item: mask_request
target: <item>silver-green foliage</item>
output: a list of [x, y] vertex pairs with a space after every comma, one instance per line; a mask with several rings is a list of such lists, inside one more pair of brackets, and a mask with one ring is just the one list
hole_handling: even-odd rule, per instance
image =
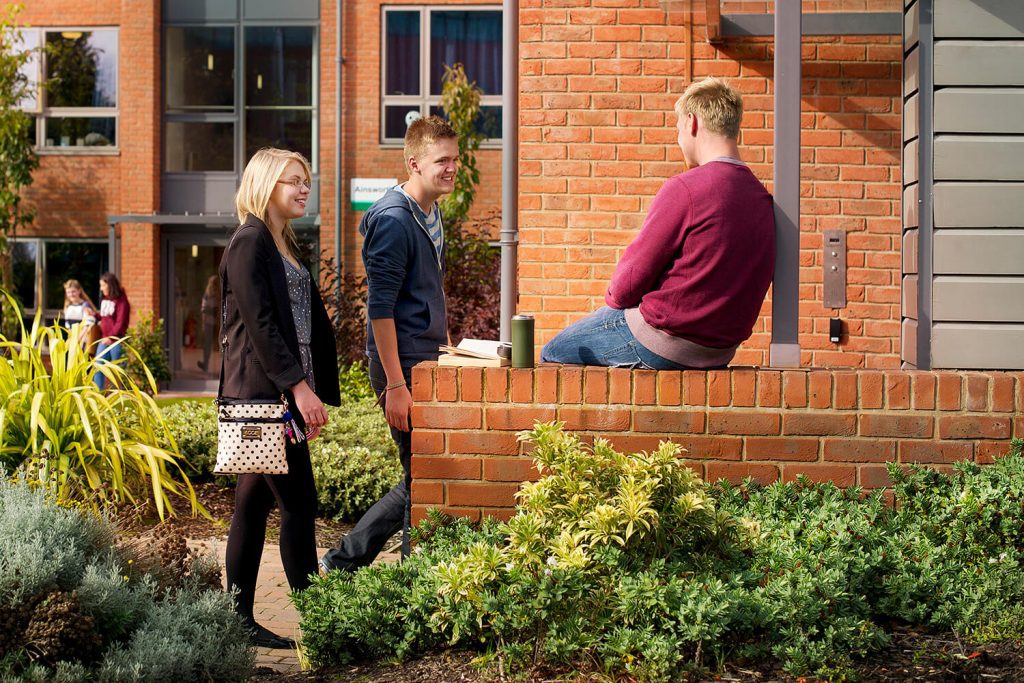
[[110, 523], [90, 510], [58, 506], [48, 489], [0, 476], [0, 608], [16, 608], [52, 591], [74, 592], [80, 603], [82, 615], [92, 618], [103, 647], [92, 665], [78, 662], [87, 653], [65, 652], [53, 669], [38, 665], [25, 651], [16, 651], [0, 659], [0, 680], [187, 681], [244, 681], [252, 670], [253, 654], [229, 594], [204, 589], [199, 580], [200, 571], [191, 571], [176, 588], [162, 589], [150, 575], [138, 571], [130, 554], [115, 545], [116, 532]]
[[44, 490], [30, 488], [25, 482], [0, 476], [0, 606], [13, 606], [52, 587], [67, 591], [72, 590], [80, 584], [83, 577], [94, 564], [109, 565], [112, 560], [110, 550], [115, 537], [112, 527], [101, 518], [73, 509], [57, 506]]

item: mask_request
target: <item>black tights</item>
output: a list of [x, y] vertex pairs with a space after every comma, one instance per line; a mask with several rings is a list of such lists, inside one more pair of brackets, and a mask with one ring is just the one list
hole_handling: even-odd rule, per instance
[[282, 563], [292, 591], [305, 590], [310, 584], [310, 575], [318, 573], [315, 536], [316, 493], [307, 444], [287, 448], [289, 471], [286, 475], [243, 474], [238, 476], [235, 495], [235, 506], [227, 542], [225, 561], [228, 587], [238, 590], [236, 606], [240, 616], [252, 620], [257, 578], [264, 544], [268, 515], [276, 503], [281, 515], [280, 548]]

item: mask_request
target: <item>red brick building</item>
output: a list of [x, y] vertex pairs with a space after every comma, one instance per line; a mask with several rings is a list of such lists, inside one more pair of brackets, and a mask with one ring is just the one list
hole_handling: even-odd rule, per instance
[[[34, 0], [21, 16], [43, 42], [76, 44], [84, 39], [107, 51], [98, 62], [100, 76], [113, 68], [115, 91], [94, 86], [91, 101], [60, 103], [41, 97], [35, 112], [42, 165], [28, 198], [40, 210], [33, 232], [23, 238], [20, 283], [33, 302], [53, 312], [60, 298], [55, 287], [67, 272], [91, 273], [110, 267], [120, 272], [136, 310], [153, 310], [168, 321], [170, 354], [179, 378], [210, 381], [194, 372], [199, 295], [233, 224], [231, 195], [248, 154], [261, 144], [290, 145], [310, 155], [316, 176], [310, 214], [300, 225], [304, 240], [358, 269], [358, 218], [349, 195], [353, 180], [403, 178], [400, 142], [408, 112], [427, 113], [437, 106], [438, 75], [446, 59], [457, 58], [484, 87], [488, 113], [500, 115], [501, 4], [352, 1], [338, 6], [331, 0], [275, 4], [258, 0], [110, 3]], [[772, 190], [774, 51], [769, 29], [771, 3], [674, 0], [522, 0], [519, 5], [519, 312], [536, 314], [541, 342], [598, 305], [618, 257], [635, 234], [659, 185], [684, 167], [675, 142], [673, 103], [688, 82], [709, 75], [724, 77], [744, 93], [746, 110], [741, 143], [744, 159]], [[904, 245], [915, 245], [916, 229], [906, 231], [917, 203], [904, 204], [902, 194], [917, 180], [901, 173], [904, 151], [903, 104], [917, 78], [902, 67], [913, 51], [904, 34], [904, 4], [896, 0], [804, 0], [803, 11], [820, 19], [802, 40], [799, 324], [800, 364], [821, 367], [895, 368], [908, 359], [907, 342], [916, 338], [916, 273]], [[824, 231], [840, 231], [846, 241], [845, 307], [824, 306]], [[482, 179], [477, 207], [481, 214], [500, 209], [501, 141], [495, 138], [479, 156]], [[766, 365], [771, 334], [770, 298], [750, 340], [740, 348], [736, 364]], [[845, 321], [840, 344], [829, 341], [829, 320], [837, 315]], [[90, 122], [84, 135], [64, 130], [75, 117]]]

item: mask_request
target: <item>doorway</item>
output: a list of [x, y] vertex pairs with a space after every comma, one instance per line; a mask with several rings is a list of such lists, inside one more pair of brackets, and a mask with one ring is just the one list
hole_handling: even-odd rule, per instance
[[170, 391], [216, 392], [220, 367], [220, 289], [218, 269], [227, 241], [226, 235], [202, 233], [192, 234], [165, 235], [163, 242], [164, 278], [162, 284], [161, 300], [164, 314], [169, 366], [171, 374]]

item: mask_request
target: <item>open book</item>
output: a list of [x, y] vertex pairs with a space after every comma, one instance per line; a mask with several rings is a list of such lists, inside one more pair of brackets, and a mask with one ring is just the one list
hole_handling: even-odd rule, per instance
[[441, 345], [439, 349], [442, 353], [438, 360], [438, 364], [442, 366], [456, 366], [499, 367], [511, 365], [511, 344], [496, 341], [475, 339], [463, 339], [457, 346]]

